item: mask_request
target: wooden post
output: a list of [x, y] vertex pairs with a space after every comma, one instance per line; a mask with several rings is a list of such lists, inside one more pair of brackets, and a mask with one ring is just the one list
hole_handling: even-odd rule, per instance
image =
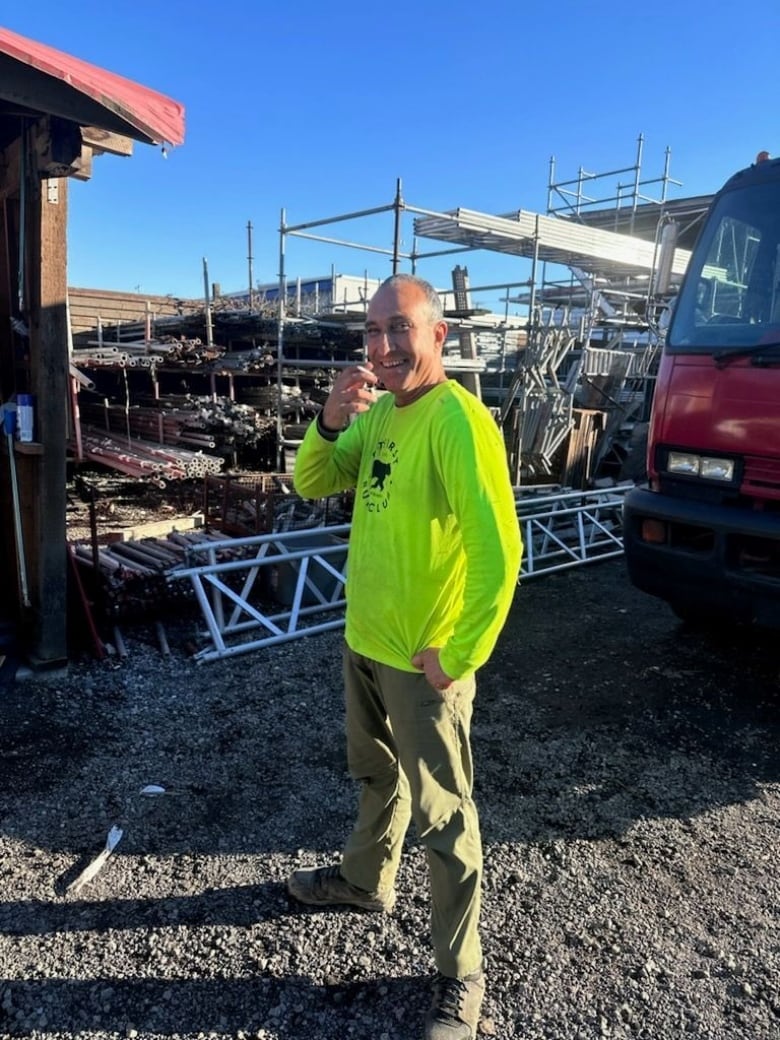
[[67, 448], [66, 405], [68, 393], [67, 241], [68, 182], [66, 178], [42, 179], [34, 167], [30, 170], [25, 218], [28, 222], [27, 254], [24, 260], [27, 277], [30, 336], [30, 389], [36, 396], [36, 437], [41, 446], [41, 454], [27, 458], [30, 485], [34, 488], [30, 521], [31, 533], [28, 552], [34, 564], [31, 589], [33, 617], [29, 639], [31, 664], [47, 668], [67, 662], [66, 452]]

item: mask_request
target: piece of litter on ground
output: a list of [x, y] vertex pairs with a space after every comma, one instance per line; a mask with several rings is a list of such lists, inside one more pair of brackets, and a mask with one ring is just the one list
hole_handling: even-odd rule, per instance
[[97, 855], [67, 888], [67, 892], [77, 892], [98, 874], [123, 836], [123, 830], [115, 824], [108, 833], [104, 849]]
[[166, 789], [162, 786], [153, 784], [149, 784], [141, 788], [139, 792], [140, 795], [148, 797], [158, 796], [166, 793]]

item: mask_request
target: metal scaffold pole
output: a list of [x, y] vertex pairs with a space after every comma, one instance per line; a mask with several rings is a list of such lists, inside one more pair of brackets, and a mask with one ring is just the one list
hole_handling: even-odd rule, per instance
[[285, 259], [286, 231], [286, 211], [282, 207], [280, 221], [278, 314], [277, 355], [277, 407], [276, 411], [277, 431], [277, 465], [280, 473], [285, 472], [285, 456], [283, 440], [282, 398], [283, 394], [284, 332], [286, 293]]
[[205, 256], [202, 261], [203, 265], [204, 291], [207, 345], [209, 347], [213, 347], [213, 333], [212, 320], [211, 297], [209, 285], [208, 264]]
[[398, 273], [398, 269], [400, 253], [401, 235], [401, 215], [404, 208], [401, 187], [401, 179], [398, 178], [396, 188], [396, 194], [393, 207], [394, 209], [394, 243], [392, 265], [392, 270], [393, 274]]
[[253, 265], [253, 245], [252, 232], [253, 230], [251, 221], [248, 221], [247, 226], [248, 252], [248, 300], [250, 312], [254, 310], [254, 288]]

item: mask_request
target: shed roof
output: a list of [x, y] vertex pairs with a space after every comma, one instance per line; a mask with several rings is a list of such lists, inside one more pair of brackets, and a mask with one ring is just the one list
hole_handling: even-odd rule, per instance
[[147, 87], [48, 46], [0, 27], [0, 98], [33, 111], [43, 111], [86, 125], [98, 126], [144, 142], [176, 145], [184, 142], [184, 107], [174, 100]]

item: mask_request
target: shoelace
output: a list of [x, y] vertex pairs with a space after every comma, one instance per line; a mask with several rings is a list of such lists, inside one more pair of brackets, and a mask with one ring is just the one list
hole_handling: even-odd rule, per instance
[[467, 985], [464, 980], [446, 976], [437, 973], [434, 980], [434, 984], [436, 996], [436, 1009], [437, 1017], [447, 1017], [456, 1021], [461, 1021], [462, 1001], [467, 991]]
[[317, 874], [317, 884], [320, 889], [322, 889], [324, 883], [334, 878], [341, 878], [339, 864], [334, 864], [322, 869], [322, 871]]

